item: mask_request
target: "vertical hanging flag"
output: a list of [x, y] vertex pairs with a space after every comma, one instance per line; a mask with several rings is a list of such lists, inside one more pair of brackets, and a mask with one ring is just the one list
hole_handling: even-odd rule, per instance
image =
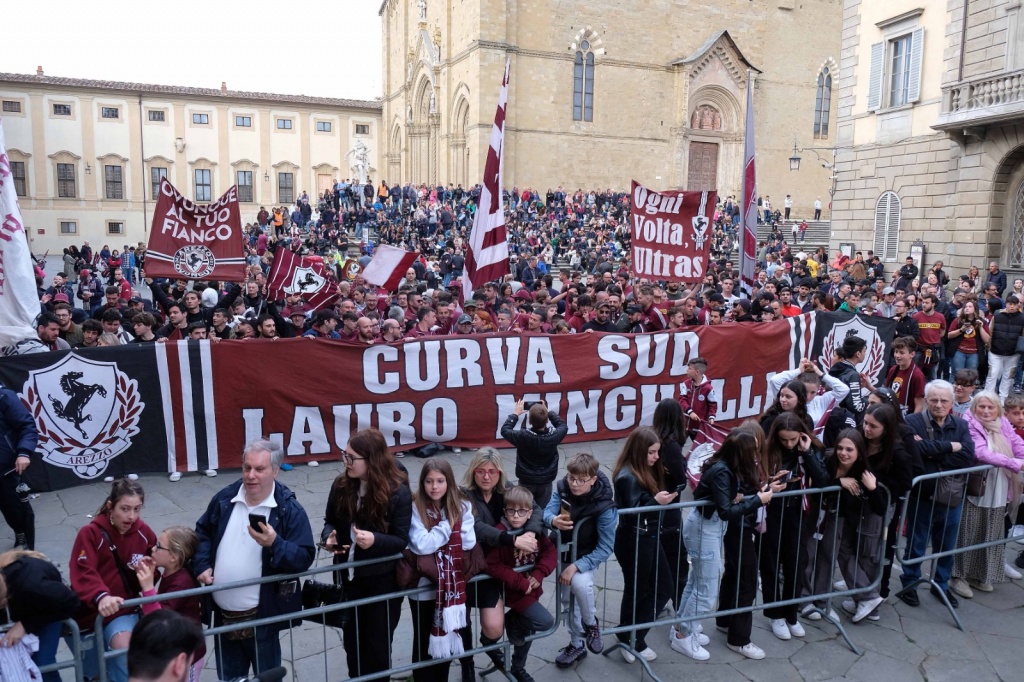
[[278, 246], [275, 252], [274, 261], [267, 283], [271, 300], [279, 300], [288, 294], [300, 293], [312, 310], [316, 311], [331, 305], [338, 296], [336, 280], [329, 267], [325, 265], [322, 259], [301, 256], [289, 249]]
[[3, 124], [0, 119], [0, 348], [10, 347], [27, 338], [36, 338], [34, 320], [41, 310], [35, 282], [32, 256], [23, 224], [10, 162], [7, 156]]
[[739, 245], [739, 256], [741, 287], [742, 294], [748, 299], [753, 286], [757, 248], [757, 216], [754, 137], [753, 96], [752, 74], [748, 69], [747, 78], [747, 95], [745, 129], [745, 148], [741, 198], [742, 222], [742, 238]]
[[511, 58], [507, 58], [495, 119], [490, 138], [490, 145], [486, 160], [480, 198], [466, 254], [462, 288], [464, 300], [472, 298], [474, 289], [483, 283], [500, 279], [509, 272], [509, 258], [502, 193], [503, 185], [502, 167], [504, 135]]

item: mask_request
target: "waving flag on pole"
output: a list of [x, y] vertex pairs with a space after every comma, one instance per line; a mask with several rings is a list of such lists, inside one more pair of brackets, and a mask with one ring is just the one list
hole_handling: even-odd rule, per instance
[[417, 253], [381, 244], [377, 249], [372, 259], [363, 271], [364, 281], [379, 287], [383, 287], [388, 292], [396, 291], [403, 277], [418, 257]]
[[36, 287], [33, 260], [18, 203], [10, 162], [7, 156], [3, 125], [0, 119], [0, 293], [0, 348], [6, 348], [28, 338], [36, 338], [34, 320], [41, 310]]
[[504, 135], [510, 68], [510, 57], [506, 61], [497, 109], [485, 166], [480, 199], [468, 245], [463, 276], [463, 301], [471, 299], [474, 289], [483, 283], [500, 279], [509, 272], [509, 257], [502, 197], [503, 177], [502, 168]]
[[753, 88], [751, 70], [747, 71], [747, 96], [745, 130], [745, 156], [741, 195], [742, 225], [742, 237], [739, 247], [739, 255], [741, 286], [741, 292], [748, 299], [753, 286], [757, 248], [757, 216], [755, 163], [753, 100]]
[[273, 265], [267, 281], [269, 294], [273, 300], [279, 300], [288, 294], [298, 293], [303, 297], [312, 310], [316, 311], [329, 306], [338, 298], [337, 282], [330, 268], [326, 266], [321, 258], [300, 256], [289, 249], [278, 246], [276, 250]]

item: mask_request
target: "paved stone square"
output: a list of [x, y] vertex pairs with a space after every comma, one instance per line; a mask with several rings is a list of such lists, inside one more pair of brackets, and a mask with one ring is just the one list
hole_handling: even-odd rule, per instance
[[[703, 680], [728, 681], [821, 680], [848, 679], [875, 682], [894, 680], [962, 681], [1019, 680], [1024, 637], [1024, 584], [1005, 582], [988, 595], [976, 591], [974, 600], [961, 599], [960, 614], [967, 632], [960, 632], [939, 602], [921, 590], [921, 606], [915, 610], [891, 598], [880, 607], [881, 621], [852, 624], [845, 612], [841, 616], [851, 638], [864, 651], [860, 657], [853, 653], [831, 625], [804, 621], [807, 637], [783, 642], [773, 637], [767, 619], [755, 613], [753, 641], [767, 652], [766, 660], [752, 662], [725, 648], [725, 637], [707, 623], [712, 660], [699, 664], [669, 649], [666, 627], [654, 629], [648, 641], [658, 655], [651, 668], [665, 682], [693, 676]], [[38, 525], [38, 549], [54, 560], [66, 575], [71, 545], [78, 529], [96, 512], [110, 487], [102, 482], [42, 495], [33, 501]], [[147, 491], [143, 518], [157, 533], [172, 524], [193, 525], [217, 490], [237, 479], [238, 471], [223, 471], [216, 479], [190, 473], [174, 484], [165, 475], [145, 474], [140, 479]], [[340, 631], [305, 624], [282, 637], [285, 660], [295, 651], [295, 679], [304, 682], [347, 680]], [[588, 655], [575, 669], [560, 670], [553, 663], [559, 649], [569, 642], [564, 626], [554, 636], [534, 642], [528, 670], [538, 682], [559, 682], [601, 679], [641, 679], [640, 664], [627, 665], [616, 651], [609, 656]], [[299, 466], [280, 475], [279, 480], [293, 489], [311, 517], [315, 536], [320, 530], [328, 492], [340, 466], [338, 462], [324, 462], [318, 467]], [[613, 557], [607, 572], [607, 587], [598, 594], [598, 607], [604, 611], [603, 625], [617, 625], [622, 577]], [[623, 440], [561, 446], [563, 458], [581, 450], [593, 453], [609, 476]], [[411, 626], [405, 606], [395, 638], [395, 666], [409, 661]], [[444, 451], [460, 480], [474, 454], [468, 449], [459, 454]], [[408, 456], [402, 460], [415, 487], [422, 461]], [[551, 578], [544, 583], [544, 604], [552, 611], [554, 607], [554, 584]], [[202, 676], [203, 682], [216, 681], [212, 653]], [[514, 451], [502, 450], [509, 473], [514, 469]], [[0, 533], [0, 545], [14, 540], [6, 526]], [[461, 678], [457, 663], [450, 670], [453, 681]], [[1008, 550], [1014, 556], [1021, 546], [1011, 543]], [[487, 659], [477, 656], [478, 671]], [[606, 648], [615, 640], [606, 636]]]

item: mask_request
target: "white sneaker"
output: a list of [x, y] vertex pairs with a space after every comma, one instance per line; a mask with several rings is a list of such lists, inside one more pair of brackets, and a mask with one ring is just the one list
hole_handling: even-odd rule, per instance
[[311, 467], [317, 467], [319, 466], [319, 462], [314, 460], [315, 461], [312, 461], [308, 462], [308, 466]]
[[[710, 642], [710, 638], [701, 631], [694, 629], [689, 636], [693, 638], [696, 643], [701, 646], [707, 646]], [[669, 642], [671, 645], [673, 641], [677, 639], [678, 630], [674, 626], [669, 629]]]
[[854, 623], [859, 622], [870, 615], [874, 611], [876, 607], [884, 601], [881, 596], [875, 598], [859, 602], [857, 606], [856, 612], [852, 619]]
[[855, 614], [857, 610], [857, 604], [852, 598], [844, 599], [841, 605], [843, 610], [851, 614]]
[[833, 586], [836, 591], [844, 591], [848, 589], [847, 584], [845, 580], [841, 580], [834, 582]]
[[169, 474], [169, 481], [174, 482], [179, 481], [182, 477], [182, 473], [177, 471], [176, 471]]
[[636, 657], [626, 649], [620, 649], [623, 658], [627, 663], [631, 664], [636, 661]]
[[790, 625], [787, 621], [787, 625], [791, 635], [795, 637], [804, 637], [806, 634], [806, 632], [802, 625], [798, 622], [791, 624]]
[[111, 483], [115, 480], [113, 476], [107, 476], [103, 479], [105, 483]]
[[140, 478], [139, 477], [138, 475], [134, 473], [130, 473], [127, 477], [129, 481], [136, 481]]
[[672, 649], [693, 659], [699, 661], [707, 661], [710, 657], [709, 652], [700, 645], [696, 639], [696, 635], [691, 635], [683, 638], [678, 638], [673, 636], [671, 644]]
[[1009, 563], [1004, 563], [1004, 572], [1006, 577], [1012, 580], [1018, 580], [1024, 577], [1021, 572], [1017, 570], [1014, 566]]
[[747, 645], [739, 646], [727, 644], [728, 648], [752, 660], [760, 660], [765, 658], [765, 652], [753, 643], [748, 643]]
[[205, 476], [210, 477], [215, 477], [219, 474], [218, 473], [216, 469], [208, 469], [204, 471]]
[[1024, 544], [1024, 525], [1013, 525], [1010, 530], [1010, 536], [1019, 544]]
[[822, 616], [820, 611], [812, 604], [807, 604], [800, 610], [800, 616], [806, 619], [814, 621], [821, 620]]
[[453, 453], [457, 454], [461, 454], [462, 452], [462, 448], [460, 447], [453, 447], [452, 449]]
[[652, 648], [648, 647], [643, 650], [638, 652], [639, 656], [644, 659], [648, 661], [653, 661], [657, 659], [657, 654]]
[[787, 623], [785, 619], [771, 619], [770, 622], [772, 630], [775, 636], [781, 640], [791, 640], [791, 634]]

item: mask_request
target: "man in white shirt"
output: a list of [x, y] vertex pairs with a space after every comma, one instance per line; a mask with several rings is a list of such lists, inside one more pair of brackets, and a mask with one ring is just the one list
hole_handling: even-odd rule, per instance
[[790, 215], [793, 203], [791, 195], [787, 194], [784, 200], [784, 218], [787, 222], [790, 218]]
[[821, 216], [822, 206], [822, 202], [820, 197], [817, 197], [814, 203], [814, 220], [819, 221]]
[[[309, 518], [291, 490], [276, 481], [283, 459], [281, 448], [267, 440], [254, 440], [247, 445], [242, 456], [242, 478], [217, 493], [195, 527], [200, 542], [192, 564], [199, 582], [205, 585], [231, 583], [268, 576], [298, 573], [310, 568], [316, 555]], [[214, 592], [215, 625], [233, 624], [287, 613], [302, 608], [298, 580], [283, 580]], [[247, 677], [251, 667], [256, 674], [281, 664], [279, 631], [289, 626], [286, 621], [268, 626], [241, 629], [216, 638], [216, 660], [220, 679]]]

